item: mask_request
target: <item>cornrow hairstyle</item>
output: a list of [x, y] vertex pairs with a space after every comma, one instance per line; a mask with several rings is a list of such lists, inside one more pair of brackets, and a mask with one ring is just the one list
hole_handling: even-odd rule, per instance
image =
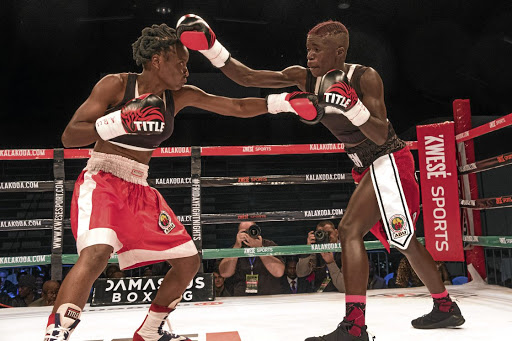
[[179, 41], [175, 29], [170, 27], [165, 24], [154, 24], [150, 27], [145, 27], [142, 31], [141, 36], [132, 44], [133, 58], [138, 66], [143, 65], [150, 60], [153, 55], [165, 50]]

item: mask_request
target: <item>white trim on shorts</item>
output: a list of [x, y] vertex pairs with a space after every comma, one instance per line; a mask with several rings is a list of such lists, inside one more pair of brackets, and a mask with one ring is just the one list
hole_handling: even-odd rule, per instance
[[379, 206], [384, 229], [386, 233], [389, 243], [403, 250], [407, 249], [414, 233], [414, 227], [404, 193], [393, 154], [388, 154], [380, 157], [371, 164], [370, 171], [375, 192]]
[[130, 267], [136, 264], [151, 261], [160, 261], [170, 259], [181, 258], [196, 255], [198, 252], [194, 242], [190, 240], [178, 246], [164, 250], [158, 250], [134, 249], [118, 254], [118, 259], [120, 268], [123, 269]]
[[103, 244], [111, 245], [114, 249], [115, 252], [123, 247], [122, 243], [118, 240], [116, 232], [109, 228], [98, 228], [90, 229], [90, 222], [93, 205], [92, 199], [93, 193], [96, 187], [96, 181], [91, 177], [98, 173], [98, 171], [86, 171], [84, 174], [84, 181], [80, 186], [79, 191], [79, 195], [77, 204], [78, 208], [77, 245], [77, 249], [78, 255], [85, 248], [92, 245]]

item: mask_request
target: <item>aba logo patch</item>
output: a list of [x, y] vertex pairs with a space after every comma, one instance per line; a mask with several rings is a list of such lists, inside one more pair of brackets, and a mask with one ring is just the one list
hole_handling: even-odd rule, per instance
[[406, 218], [402, 215], [401, 214], [397, 214], [392, 216], [389, 220], [389, 226], [391, 227], [392, 239], [395, 239], [406, 236], [409, 234], [408, 229]]
[[166, 211], [162, 211], [159, 216], [159, 219], [158, 223], [160, 227], [164, 232], [166, 234], [170, 233], [175, 227], [175, 225], [171, 220], [170, 216]]
[[401, 215], [395, 215], [391, 217], [390, 221], [390, 225], [394, 231], [399, 231], [403, 229], [405, 224], [405, 220], [403, 216]]

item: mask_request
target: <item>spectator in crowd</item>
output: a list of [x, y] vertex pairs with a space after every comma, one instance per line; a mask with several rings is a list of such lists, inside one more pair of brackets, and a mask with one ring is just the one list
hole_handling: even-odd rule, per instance
[[153, 271], [152, 271], [151, 267], [148, 267], [144, 268], [143, 272], [143, 276], [146, 277], [152, 276], [153, 275]]
[[10, 298], [14, 298], [12, 297], [16, 296], [17, 290], [16, 286], [12, 282], [7, 279], [8, 275], [7, 271], [3, 269], [0, 269], [0, 296], [5, 295], [3, 296], [7, 296]]
[[112, 278], [112, 275], [116, 272], [120, 270], [119, 265], [115, 263], [111, 263], [107, 265], [104, 272], [106, 278]]
[[49, 280], [43, 283], [42, 289], [42, 293], [41, 297], [28, 305], [29, 307], [44, 306], [53, 306], [57, 297], [58, 292], [60, 287], [60, 282], [53, 280]]
[[285, 270], [285, 274], [281, 279], [281, 283], [282, 289], [281, 293], [284, 294], [307, 293], [312, 291], [311, 283], [307, 281], [305, 277], [298, 277], [297, 274], [296, 269], [298, 261], [296, 257], [288, 257], [286, 260]]
[[41, 296], [42, 294], [43, 287], [43, 283], [45, 282], [43, 277], [39, 275], [37, 275], [36, 277], [35, 275], [36, 287], [35, 291], [36, 295]]
[[[343, 274], [341, 270], [341, 253], [337, 252], [326, 252], [318, 254], [312, 254], [305, 257], [300, 257], [297, 266], [297, 275], [300, 277], [307, 277], [312, 280], [313, 290], [317, 292], [330, 291], [334, 291], [345, 292], [345, 286]], [[315, 234], [319, 235], [318, 231], [322, 231], [322, 234], [327, 234], [327, 242], [332, 243], [339, 243], [338, 231], [335, 227], [333, 222], [329, 220], [325, 220], [318, 223], [315, 231], [308, 232], [307, 245], [314, 244], [320, 242], [316, 240]]]
[[[233, 296], [253, 295], [280, 294], [280, 278], [284, 273], [284, 262], [281, 257], [269, 256], [260, 256], [262, 257], [226, 258], [222, 259], [219, 265], [219, 272], [222, 277], [227, 278], [232, 278], [233, 284]], [[238, 231], [233, 248], [252, 247], [250, 248], [276, 246], [277, 244], [271, 240], [263, 239], [260, 234], [261, 231], [254, 221], [244, 221], [239, 224]]]
[[215, 297], [229, 297], [233, 295], [227, 290], [227, 289], [225, 285], [225, 278], [220, 275], [218, 271], [214, 271], [213, 274], [214, 278], [215, 292]]
[[[424, 286], [423, 282], [420, 279], [414, 270], [411, 266], [407, 258], [403, 257], [400, 262], [398, 268], [395, 283], [396, 287], [403, 287], [401, 288], [409, 287], [413, 287]], [[450, 275], [447, 270], [446, 265], [443, 263], [445, 262], [435, 261], [440, 276], [444, 284], [452, 284], [450, 279]]]
[[116, 270], [118, 271], [113, 272], [109, 278], [122, 278], [126, 277], [124, 271], [120, 270]]
[[11, 302], [14, 297], [15, 297], [17, 292], [17, 288], [12, 282], [7, 279], [8, 273], [6, 270], [0, 269], [0, 308], [10, 307]]
[[395, 285], [397, 287], [405, 288], [408, 287], [414, 287], [423, 286], [422, 282], [412, 268], [407, 258], [404, 256], [400, 261], [396, 274]]
[[376, 274], [376, 268], [375, 263], [371, 260], [369, 260], [369, 275], [367, 289], [383, 289], [387, 287], [385, 279], [381, 277]]
[[23, 275], [25, 270], [25, 269], [15, 269], [14, 271], [7, 276], [6, 280], [10, 281], [17, 289], [18, 279], [22, 273]]
[[25, 274], [18, 279], [18, 295], [13, 298], [10, 305], [14, 307], [26, 307], [40, 297], [35, 294], [36, 286], [36, 281], [35, 277], [29, 274]]
[[451, 279], [451, 277], [449, 273], [445, 263], [441, 261], [435, 261], [436, 265], [439, 272], [442, 280], [445, 285], [450, 285], [452, 284]]

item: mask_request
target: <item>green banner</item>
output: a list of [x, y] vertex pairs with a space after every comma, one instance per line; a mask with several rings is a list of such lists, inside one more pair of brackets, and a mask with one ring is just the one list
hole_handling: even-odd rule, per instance
[[5, 267], [33, 266], [40, 265], [51, 264], [51, 255], [35, 255], [31, 256], [26, 256], [4, 257], [0, 257], [0, 268]]
[[[203, 249], [203, 259], [208, 259], [227, 258], [234, 257], [239, 258], [243, 257], [266, 256], [280, 256], [302, 254], [306, 254], [328, 252], [340, 252], [341, 248], [340, 243], [331, 243], [327, 244], [298, 245], [280, 246], [274, 246], [254, 248], [240, 248], [218, 249]], [[366, 250], [371, 250], [384, 249], [383, 245], [378, 241], [368, 241], [364, 243]], [[420, 243], [424, 244], [424, 238], [418, 238]]]
[[[329, 252], [340, 252], [341, 248], [340, 243], [330, 243], [326, 244], [296, 245], [263, 247], [255, 248], [246, 248], [208, 249], [202, 250], [203, 254], [203, 259], [213, 259], [234, 257], [238, 258], [260, 256], [280, 256]], [[0, 257], [0, 268], [7, 267], [34, 266], [37, 265], [51, 264], [51, 255], [38, 255], [34, 256]], [[62, 264], [75, 264], [78, 259], [78, 254], [62, 254]], [[383, 249], [382, 244], [378, 241], [367, 241], [365, 244], [366, 250], [372, 250]], [[118, 263], [118, 258], [116, 253], [109, 259], [109, 263]], [[507, 238], [510, 248], [512, 245], [512, 237], [486, 237], [489, 238]], [[417, 238], [423, 245], [424, 243], [424, 238]]]
[[463, 236], [463, 241], [468, 244], [479, 246], [489, 247], [506, 248], [512, 248], [512, 236]]

